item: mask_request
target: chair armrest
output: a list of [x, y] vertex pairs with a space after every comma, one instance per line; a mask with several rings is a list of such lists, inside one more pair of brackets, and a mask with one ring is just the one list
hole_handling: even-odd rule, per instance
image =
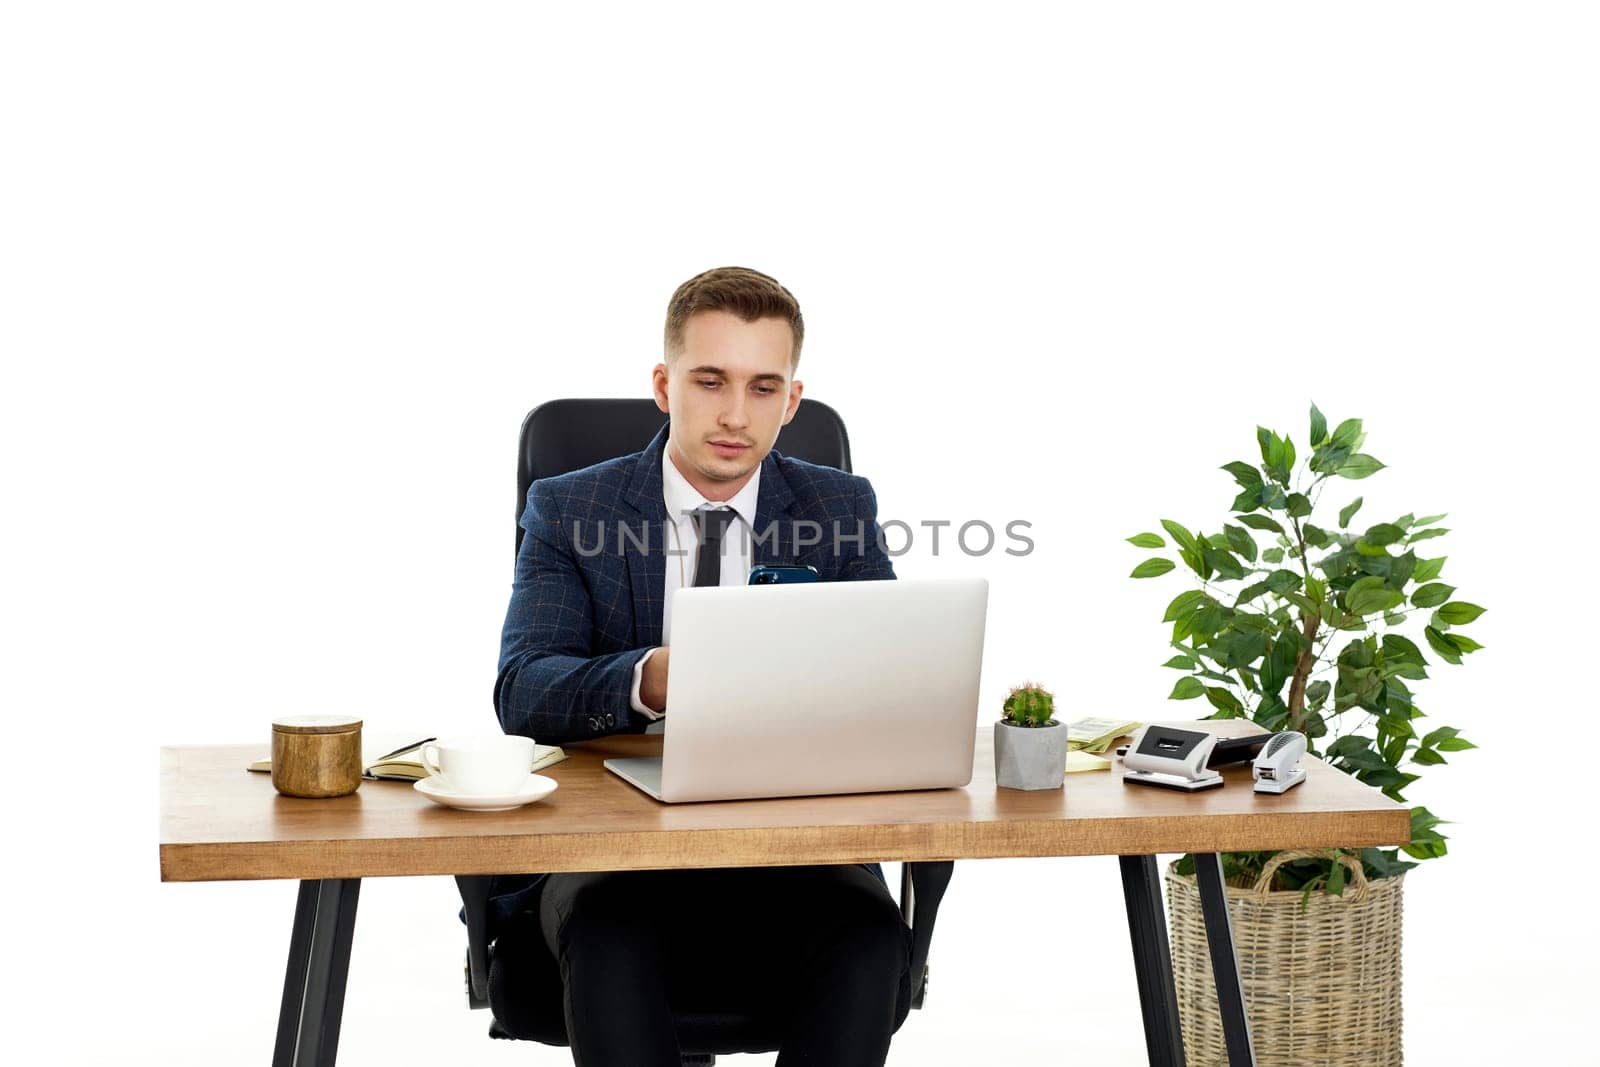
[[468, 934], [467, 971], [467, 988], [469, 1004], [472, 1008], [488, 1007], [489, 955], [488, 922], [488, 904], [493, 876], [454, 876], [462, 898]]
[[939, 905], [953, 873], [953, 861], [905, 863], [902, 868], [901, 912], [912, 932], [911, 957], [912, 1007], [921, 1008], [926, 989], [924, 978], [932, 935]]

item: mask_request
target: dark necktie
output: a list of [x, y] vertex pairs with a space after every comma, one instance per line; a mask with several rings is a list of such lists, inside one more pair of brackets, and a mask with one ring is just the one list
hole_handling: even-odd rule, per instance
[[721, 545], [724, 532], [736, 513], [730, 508], [697, 510], [693, 514], [698, 533], [700, 537], [693, 587], [718, 586], [720, 582]]

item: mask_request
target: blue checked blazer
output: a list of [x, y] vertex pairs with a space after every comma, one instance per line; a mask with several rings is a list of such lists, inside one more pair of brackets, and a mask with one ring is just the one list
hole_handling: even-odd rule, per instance
[[[494, 701], [504, 732], [531, 736], [545, 744], [567, 744], [619, 733], [641, 733], [651, 721], [631, 708], [634, 664], [662, 639], [668, 518], [663, 496], [662, 462], [669, 426], [664, 426], [643, 451], [531, 484], [520, 525], [525, 532], [516, 562], [514, 586], [503, 630]], [[880, 543], [875, 494], [866, 478], [788, 457], [774, 450], [762, 460], [755, 521], [754, 563], [813, 565], [823, 581], [893, 579], [893, 568]], [[490, 916], [502, 919], [520, 909], [542, 875], [498, 878]]]

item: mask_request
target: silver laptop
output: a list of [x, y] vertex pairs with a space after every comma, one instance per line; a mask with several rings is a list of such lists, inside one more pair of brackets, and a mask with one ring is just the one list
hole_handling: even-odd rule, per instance
[[677, 802], [958, 787], [971, 781], [988, 586], [982, 577], [678, 589], [672, 607], [673, 633], [662, 757], [605, 760], [606, 768], [661, 801]]

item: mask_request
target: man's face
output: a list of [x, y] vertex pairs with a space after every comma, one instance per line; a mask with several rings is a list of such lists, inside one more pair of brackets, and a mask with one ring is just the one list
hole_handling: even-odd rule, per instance
[[685, 325], [682, 350], [669, 362], [657, 364], [652, 375], [657, 406], [671, 416], [668, 455], [683, 475], [707, 500], [727, 500], [741, 489], [773, 446], [781, 427], [791, 420], [801, 398], [803, 384], [791, 377], [792, 331], [786, 320], [770, 317], [747, 323], [728, 311], [703, 311], [691, 316]]

